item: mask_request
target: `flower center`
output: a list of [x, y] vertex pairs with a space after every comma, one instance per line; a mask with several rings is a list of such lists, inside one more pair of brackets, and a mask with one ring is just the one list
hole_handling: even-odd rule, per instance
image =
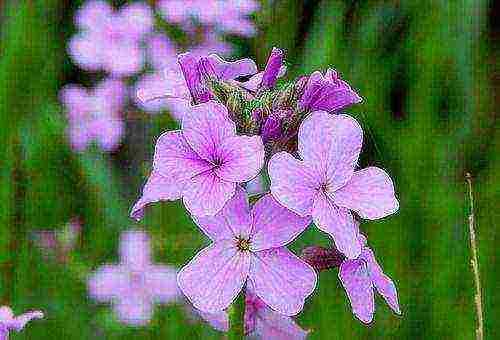
[[236, 240], [236, 245], [238, 250], [242, 252], [249, 251], [250, 249], [251, 242], [249, 239], [241, 238], [243, 237], [238, 237]]
[[145, 277], [144, 272], [140, 271], [130, 271], [129, 276], [130, 281], [132, 286], [136, 289], [141, 289], [145, 284]]

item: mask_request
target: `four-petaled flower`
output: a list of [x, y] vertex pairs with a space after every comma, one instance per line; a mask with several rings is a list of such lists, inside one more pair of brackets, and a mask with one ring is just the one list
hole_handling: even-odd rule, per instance
[[347, 259], [340, 265], [339, 278], [345, 289], [354, 313], [358, 319], [365, 323], [369, 323], [373, 320], [373, 316], [375, 308], [374, 297], [375, 288], [385, 300], [394, 312], [400, 315], [401, 313], [399, 306], [396, 288], [392, 280], [384, 274], [380, 266], [376, 260], [373, 252], [366, 244], [366, 238], [360, 234], [358, 239], [363, 246], [360, 257], [357, 259], [351, 260]]
[[88, 288], [91, 297], [101, 302], [111, 302], [120, 321], [127, 324], [136, 325], [145, 325], [152, 317], [154, 303], [168, 304], [176, 302], [180, 297], [176, 281], [177, 270], [173, 267], [162, 265], [155, 265], [151, 263], [149, 238], [146, 233], [139, 231], [128, 231], [121, 234], [120, 249], [121, 262], [116, 265], [103, 265], [90, 275], [88, 279]]
[[399, 205], [395, 196], [393, 182], [385, 171], [376, 167], [369, 167], [358, 171], [354, 171], [362, 145], [362, 131], [357, 121], [346, 115], [333, 115], [319, 110], [309, 115], [301, 124], [298, 135], [298, 151], [302, 161], [285, 152], [276, 153], [271, 159], [268, 166], [271, 183], [271, 193], [281, 204], [302, 216], [312, 216], [317, 227], [331, 235], [337, 248], [349, 258], [357, 258], [361, 252], [361, 244], [357, 241], [358, 233], [351, 210], [366, 219], [378, 219], [397, 212]]
[[251, 280], [256, 295], [274, 310], [285, 315], [295, 315], [301, 311], [306, 297], [312, 293], [316, 284], [316, 274], [312, 268], [302, 261], [284, 246], [289, 243], [303, 231], [310, 222], [309, 218], [300, 216], [283, 207], [273, 199], [271, 195], [267, 195], [257, 201], [251, 211], [246, 193], [239, 186], [234, 196], [217, 215], [210, 217], [194, 217], [195, 221], [200, 228], [213, 242], [210, 246], [200, 251], [178, 274], [179, 287], [195, 307], [203, 311], [212, 312], [220, 311], [228, 307], [237, 296], [247, 280]]
[[12, 330], [19, 332], [24, 328], [27, 323], [33, 319], [40, 319], [44, 317], [43, 312], [39, 311], [33, 311], [25, 313], [15, 317], [11, 308], [7, 306], [2, 306], [0, 309], [0, 340], [7, 340], [9, 336], [9, 332]]
[[141, 3], [136, 3], [125, 6], [118, 11], [114, 11], [110, 5], [104, 1], [93, 0], [88, 2], [76, 13], [75, 24], [82, 31], [72, 38], [69, 44], [69, 53], [77, 64], [84, 69], [90, 71], [105, 70], [116, 76], [128, 76], [140, 71], [144, 64], [144, 52], [140, 44], [145, 34], [149, 33], [153, 27], [153, 15], [148, 5]]
[[84, 150], [91, 141], [96, 141], [101, 148], [106, 151], [112, 151], [118, 146], [124, 130], [124, 123], [119, 114], [125, 99], [125, 88], [123, 82], [116, 80], [109, 79], [100, 83], [94, 90], [90, 91], [82, 87], [75, 85], [69, 85], [61, 90], [61, 100], [67, 109], [68, 121], [69, 125], [68, 130], [68, 134], [71, 145], [74, 150], [79, 151]]
[[339, 76], [337, 71], [329, 68], [326, 72], [324, 76], [318, 71], [314, 72], [309, 78], [305, 87], [304, 92], [299, 102], [299, 107], [301, 110], [314, 111], [318, 111], [337, 112], [351, 105], [361, 102], [362, 98], [344, 81]]
[[211, 101], [206, 103], [190, 107], [183, 117], [181, 131], [169, 131], [160, 136], [157, 142], [152, 173], [143, 190], [143, 195], [132, 209], [131, 216], [136, 219], [140, 219], [147, 204], [163, 200], [175, 200], [182, 197], [186, 208], [194, 215], [213, 215], [220, 211], [229, 199], [235, 195], [236, 183], [246, 182], [257, 176], [264, 162], [264, 148], [260, 136], [236, 136], [236, 126], [228, 117], [227, 108], [215, 102]]
[[291, 340], [297, 340], [306, 339], [309, 332], [303, 329], [295, 323], [294, 319], [276, 312], [271, 309], [255, 294], [253, 286], [250, 281], [247, 285], [245, 293], [245, 302], [244, 325], [245, 334], [248, 338], [255, 339]]

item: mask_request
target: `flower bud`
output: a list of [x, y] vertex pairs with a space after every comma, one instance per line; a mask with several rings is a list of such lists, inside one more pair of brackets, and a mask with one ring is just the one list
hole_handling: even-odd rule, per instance
[[303, 249], [300, 257], [307, 263], [313, 267], [316, 271], [320, 271], [338, 267], [343, 261], [345, 257], [336, 249], [332, 248], [326, 248], [318, 246], [310, 246]]
[[204, 83], [198, 68], [198, 62], [196, 58], [189, 53], [183, 53], [178, 56], [178, 62], [185, 79], [188, 88], [192, 98], [193, 103], [198, 104], [206, 102], [212, 99], [213, 97], [209, 90]]
[[260, 87], [265, 89], [269, 89], [274, 87], [281, 67], [283, 63], [283, 58], [284, 54], [282, 50], [277, 48], [273, 48], [264, 71]]

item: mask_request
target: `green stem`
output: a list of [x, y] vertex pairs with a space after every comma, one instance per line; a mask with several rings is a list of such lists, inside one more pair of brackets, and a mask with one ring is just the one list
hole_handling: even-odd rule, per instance
[[239, 340], [244, 339], [244, 321], [245, 301], [245, 297], [242, 291], [239, 296], [234, 302], [230, 310], [230, 328], [228, 334], [228, 340]]

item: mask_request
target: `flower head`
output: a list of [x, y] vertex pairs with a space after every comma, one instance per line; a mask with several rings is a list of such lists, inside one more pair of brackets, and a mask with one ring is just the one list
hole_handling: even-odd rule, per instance
[[144, 63], [144, 52], [140, 45], [144, 35], [150, 32], [153, 26], [153, 15], [149, 6], [143, 3], [136, 3], [125, 6], [118, 11], [114, 11], [105, 1], [91, 0], [85, 3], [76, 14], [75, 22], [80, 31], [77, 35], [72, 38], [69, 44], [69, 53], [77, 64], [84, 69], [90, 71], [105, 70], [116, 76], [129, 76], [141, 70]]
[[375, 308], [374, 299], [374, 290], [377, 290], [395, 313], [401, 314], [399, 306], [396, 288], [393, 282], [388, 276], [384, 274], [380, 266], [376, 260], [373, 252], [366, 244], [366, 238], [360, 234], [359, 240], [363, 247], [359, 258], [351, 260], [347, 259], [340, 265], [339, 278], [345, 289], [354, 313], [358, 319], [365, 323], [369, 323], [373, 320], [373, 316]]
[[314, 72], [309, 78], [305, 87], [304, 92], [299, 102], [300, 109], [306, 111], [316, 111], [318, 110], [330, 112], [337, 112], [351, 105], [361, 102], [362, 98], [344, 81], [339, 76], [337, 71], [329, 68], [326, 72], [324, 76], [318, 71]]
[[244, 321], [245, 335], [252, 338], [261, 339], [292, 340], [306, 339], [309, 331], [304, 330], [295, 323], [294, 319], [276, 312], [269, 308], [254, 292], [253, 283], [248, 282], [245, 292], [245, 306]]
[[351, 210], [363, 218], [372, 220], [387, 216], [397, 211], [399, 207], [394, 191], [393, 182], [385, 171], [374, 166], [355, 171], [362, 144], [362, 130], [356, 120], [346, 115], [331, 115], [325, 112], [319, 111], [311, 114], [302, 122], [298, 135], [298, 152], [302, 161], [285, 152], [276, 153], [269, 162], [269, 171], [272, 194], [281, 204], [302, 216], [312, 216], [316, 226], [333, 237], [336, 247], [350, 259], [357, 258], [361, 252], [361, 245], [358, 241], [358, 233]]
[[112, 303], [120, 321], [127, 324], [136, 325], [146, 324], [151, 319], [154, 303], [160, 303], [167, 304], [176, 302], [180, 297], [180, 293], [177, 287], [176, 278], [177, 271], [173, 266], [157, 265], [151, 263], [149, 238], [146, 233], [139, 231], [129, 231], [122, 233], [120, 243], [120, 263], [116, 265], [103, 265], [90, 275], [88, 279], [88, 287], [90, 296], [98, 301]]
[[7, 306], [2, 306], [0, 309], [0, 340], [8, 339], [9, 333], [12, 329], [18, 332], [22, 330], [28, 322], [34, 319], [41, 319], [45, 316], [42, 311], [33, 311], [25, 313], [15, 317], [11, 308]]
[[144, 207], [150, 203], [162, 200], [175, 200], [182, 197], [186, 208], [194, 215], [215, 215], [235, 193], [236, 183], [246, 182], [257, 176], [264, 162], [264, 150], [261, 138], [257, 136], [236, 136], [236, 126], [228, 117], [227, 108], [213, 101], [206, 103], [190, 107], [183, 118], [181, 131], [172, 131], [164, 133], [157, 142], [152, 173], [143, 190], [143, 195], [132, 209], [131, 216], [137, 219], [142, 217]]
[[210, 246], [204, 249], [179, 272], [178, 277], [179, 287], [196, 308], [208, 312], [221, 311], [228, 307], [242, 289], [247, 280], [252, 282], [256, 295], [274, 310], [286, 315], [295, 315], [302, 309], [305, 298], [311, 294], [316, 285], [316, 275], [313, 269], [284, 247], [304, 230], [310, 222], [310, 219], [301, 217], [278, 204], [269, 194], [263, 197], [250, 209], [246, 193], [238, 187], [234, 196], [217, 215], [210, 217], [196, 217], [195, 221], [200, 228], [213, 242]]
[[119, 115], [123, 105], [125, 97], [125, 89], [124, 84], [120, 81], [111, 79], [107, 79], [99, 84], [94, 90], [90, 91], [76, 85], [69, 85], [61, 90], [61, 100], [67, 110], [68, 120], [69, 125], [68, 129], [68, 133], [71, 145], [75, 151], [81, 151], [85, 149], [91, 141], [96, 141], [101, 148], [107, 151], [112, 151], [118, 146], [124, 130], [124, 124]]

